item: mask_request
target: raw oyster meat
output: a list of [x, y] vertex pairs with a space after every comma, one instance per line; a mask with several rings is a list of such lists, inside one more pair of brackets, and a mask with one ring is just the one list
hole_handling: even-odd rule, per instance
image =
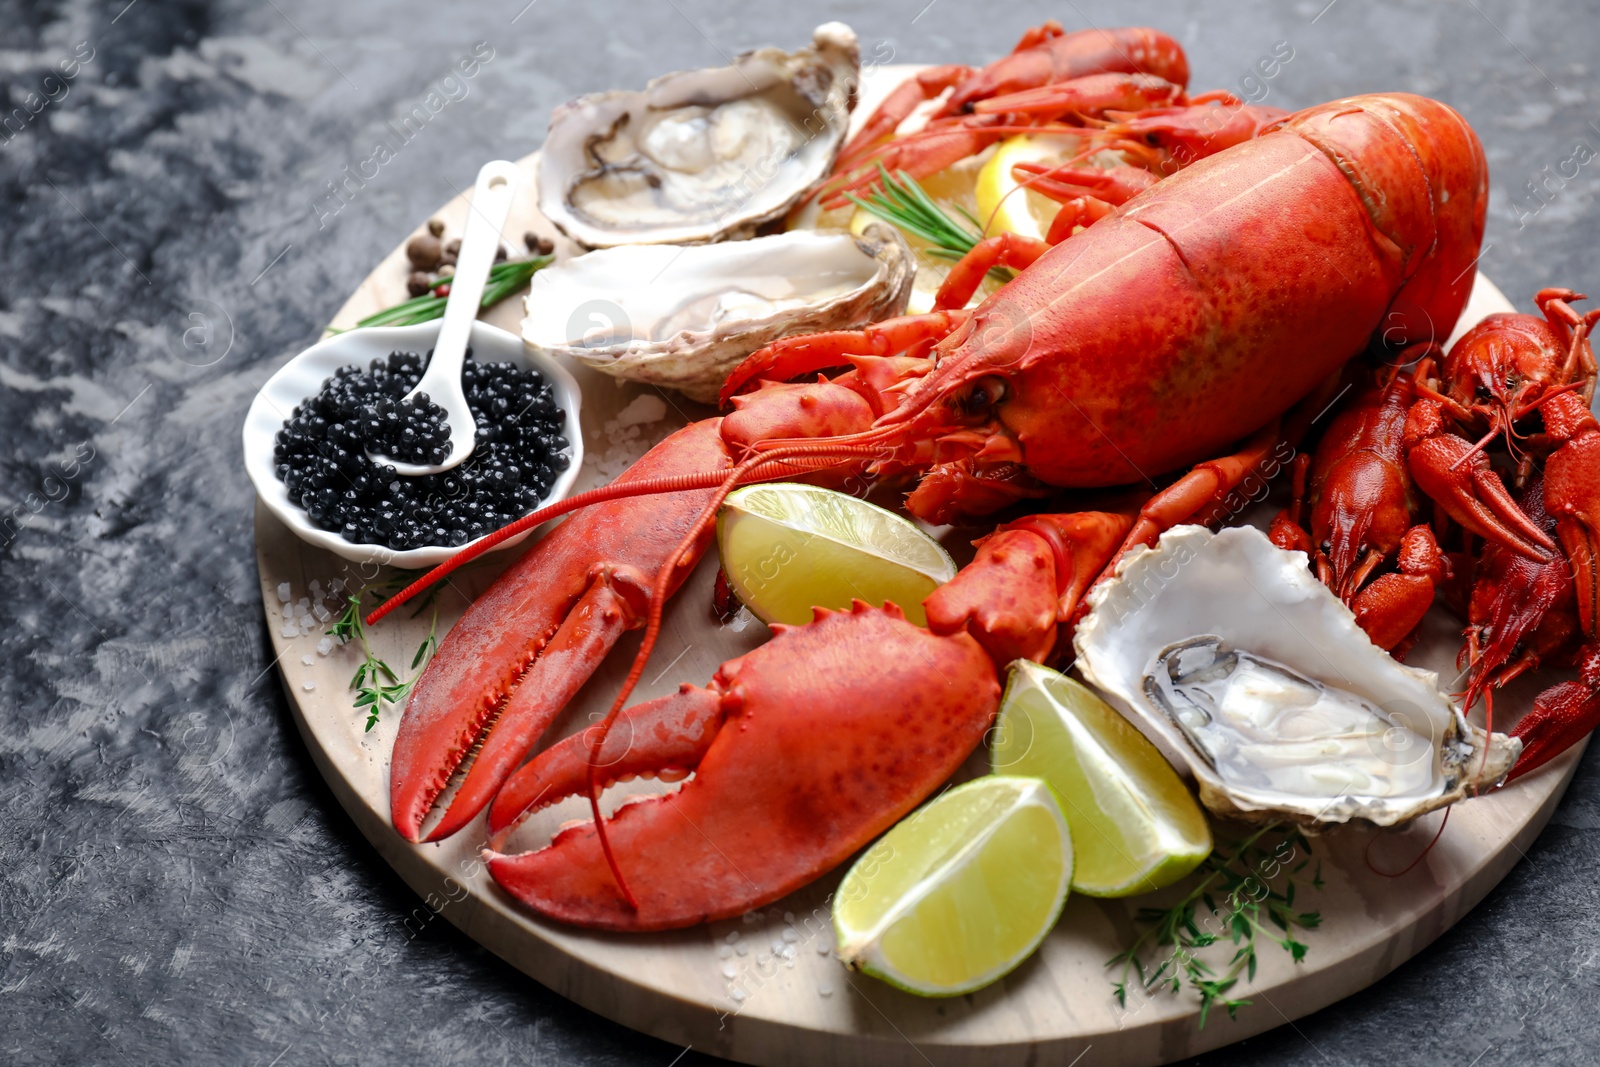
[[791, 54], [769, 47], [743, 54], [728, 67], [673, 73], [653, 80], [644, 91], [611, 91], [580, 97], [554, 110], [538, 170], [541, 211], [570, 238], [590, 248], [642, 243], [700, 243], [751, 236], [759, 226], [780, 219], [812, 184], [829, 172], [843, 140], [856, 99], [860, 60], [856, 34], [836, 21], [817, 27], [812, 45]]
[[1212, 532], [1201, 526], [1180, 526], [1164, 534], [1155, 549], [1138, 549], [1126, 556], [1115, 577], [1090, 594], [1091, 609], [1076, 630], [1077, 665], [1083, 676], [1195, 778], [1203, 804], [1215, 814], [1257, 823], [1283, 819], [1310, 828], [1360, 819], [1382, 826], [1396, 825], [1489, 787], [1502, 780], [1522, 748], [1519, 741], [1472, 726], [1441, 690], [1435, 673], [1401, 665], [1369, 640], [1346, 607], [1308, 571], [1303, 553], [1281, 551], [1253, 526]]
[[638, 245], [599, 250], [547, 268], [533, 276], [521, 333], [533, 350], [575, 358], [609, 375], [674, 388], [697, 401], [713, 402], [727, 374], [752, 352], [784, 336], [858, 327], [902, 314], [916, 269], [909, 247], [892, 227], [875, 223], [859, 238], [848, 234], [795, 231], [743, 241], [688, 247]]

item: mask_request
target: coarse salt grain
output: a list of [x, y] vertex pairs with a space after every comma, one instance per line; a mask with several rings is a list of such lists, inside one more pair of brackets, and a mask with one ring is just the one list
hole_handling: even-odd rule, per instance
[[286, 603], [290, 601], [292, 594], [291, 586], [289, 582], [280, 582], [277, 587], [277, 592], [280, 602]]
[[314, 664], [314, 657], [308, 654], [303, 656], [301, 661], [303, 665], [310, 666]]
[[825, 940], [819, 940], [816, 946], [816, 950], [819, 955], [826, 956], [830, 953], [831, 947], [829, 943]]
[[743, 957], [748, 955], [749, 949], [748, 943], [741, 943], [736, 946], [736, 954]]
[[299, 636], [299, 628], [296, 622], [291, 619], [286, 619], [283, 624], [280, 631], [280, 636], [284, 638], [291, 638]]
[[833, 986], [828, 983], [820, 983], [817, 988], [818, 993], [822, 998], [831, 997], [833, 990]]
[[332, 637], [324, 636], [319, 642], [316, 648], [317, 653], [323, 656], [329, 655], [334, 647], [334, 642]]
[[637, 396], [618, 413], [614, 421], [619, 427], [627, 427], [656, 422], [664, 418], [667, 413], [667, 405], [658, 395], [646, 393]]
[[720, 972], [727, 978], [732, 979], [737, 975], [737, 966], [730, 962], [723, 965]]
[[792, 925], [784, 930], [782, 936], [784, 941], [793, 943], [799, 941], [799, 933]]
[[315, 690], [315, 682], [311, 680], [306, 680], [301, 687], [308, 692]]
[[730, 944], [739, 941], [742, 935], [738, 930], [732, 930], [726, 935], [725, 940]]
[[733, 954], [733, 949], [730, 944], [724, 943], [718, 947], [718, 957], [722, 959], [729, 959]]

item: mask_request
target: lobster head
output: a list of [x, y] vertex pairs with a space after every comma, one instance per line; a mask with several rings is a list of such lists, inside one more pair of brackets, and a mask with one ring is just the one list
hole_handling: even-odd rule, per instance
[[1592, 390], [1594, 360], [1587, 337], [1596, 315], [1580, 316], [1568, 302], [1585, 298], [1567, 289], [1545, 289], [1535, 299], [1545, 318], [1519, 313], [1492, 314], [1464, 334], [1449, 351], [1442, 364], [1440, 388], [1452, 401], [1474, 414], [1491, 434], [1501, 430], [1510, 438], [1513, 424], [1533, 410], [1551, 391], [1577, 385]]

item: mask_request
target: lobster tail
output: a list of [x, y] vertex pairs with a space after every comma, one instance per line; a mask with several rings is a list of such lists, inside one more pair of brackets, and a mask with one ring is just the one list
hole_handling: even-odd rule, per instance
[[1371, 218], [1374, 241], [1397, 272], [1398, 290], [1379, 328], [1379, 341], [1389, 349], [1447, 338], [1470, 296], [1488, 203], [1488, 170], [1482, 147], [1474, 131], [1458, 113], [1443, 103], [1411, 93], [1371, 94], [1329, 102], [1293, 114], [1281, 125], [1320, 149], [1350, 181]]

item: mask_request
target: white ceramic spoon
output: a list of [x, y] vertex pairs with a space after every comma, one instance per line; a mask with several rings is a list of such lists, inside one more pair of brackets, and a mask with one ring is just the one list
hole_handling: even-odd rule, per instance
[[391, 464], [400, 475], [409, 477], [438, 473], [460, 465], [473, 451], [476, 433], [475, 422], [463, 390], [462, 371], [470, 333], [478, 314], [487, 279], [501, 242], [501, 231], [510, 210], [519, 177], [517, 164], [499, 159], [484, 165], [478, 174], [438, 336], [427, 369], [415, 388], [400, 401], [404, 405], [421, 392], [443, 409], [451, 432], [449, 455], [438, 465], [406, 463], [370, 452], [368, 456], [377, 464]]

